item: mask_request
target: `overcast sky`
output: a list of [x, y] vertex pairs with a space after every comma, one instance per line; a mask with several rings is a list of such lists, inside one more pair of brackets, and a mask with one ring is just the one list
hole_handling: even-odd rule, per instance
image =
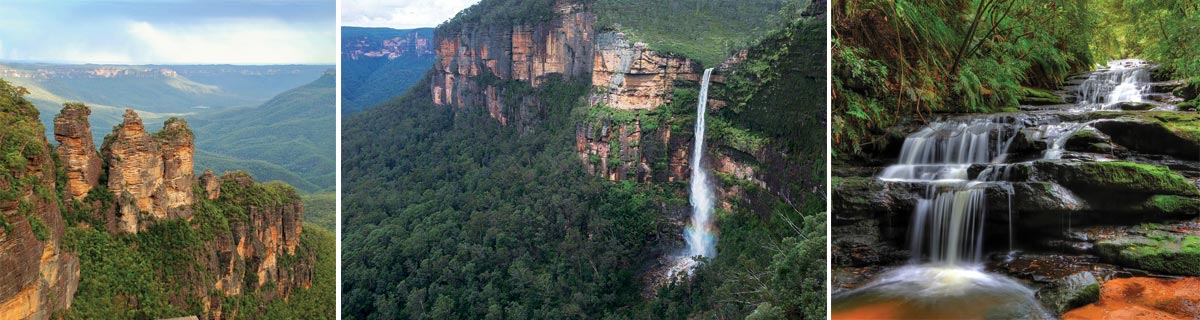
[[51, 1], [29, 0], [2, 0], [0, 5], [0, 60], [15, 60], [84, 63], [145, 64], [333, 64], [336, 60], [336, 0], [59, 0]]
[[442, 22], [448, 20], [460, 11], [478, 2], [478, 0], [342, 0], [342, 25], [347, 26], [374, 27], [386, 27], [400, 29], [408, 29], [428, 27], [435, 27]]

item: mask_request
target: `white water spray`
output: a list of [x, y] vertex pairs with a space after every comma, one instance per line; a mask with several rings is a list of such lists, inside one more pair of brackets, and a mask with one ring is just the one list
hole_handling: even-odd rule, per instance
[[708, 180], [708, 174], [703, 165], [702, 160], [704, 147], [706, 106], [710, 77], [713, 69], [709, 68], [704, 71], [698, 98], [693, 153], [691, 161], [690, 194], [690, 201], [692, 208], [692, 214], [690, 226], [685, 229], [685, 237], [688, 247], [688, 257], [702, 256], [710, 259], [716, 255], [715, 243], [716, 239], [712, 232], [712, 220], [713, 202], [712, 193]]

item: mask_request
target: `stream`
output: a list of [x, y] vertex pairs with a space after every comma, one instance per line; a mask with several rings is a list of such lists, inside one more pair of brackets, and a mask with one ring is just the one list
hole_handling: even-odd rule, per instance
[[[860, 287], [834, 294], [833, 318], [981, 319], [988, 318], [1054, 319], [1035, 295], [1036, 290], [1023, 282], [989, 268], [989, 263], [1010, 261], [1022, 252], [1022, 239], [1033, 224], [1045, 225], [1036, 231], [1071, 236], [1077, 211], [1122, 211], [1125, 194], [1093, 196], [1087, 184], [1068, 179], [1087, 180], [1075, 171], [1095, 163], [1143, 158], [1162, 159], [1127, 151], [1112, 140], [1084, 144], [1081, 132], [1089, 134], [1107, 126], [1124, 111], [1174, 111], [1170, 98], [1152, 91], [1151, 65], [1139, 59], [1115, 60], [1093, 71], [1069, 77], [1057, 94], [1065, 99], [1063, 104], [1021, 107], [1021, 113], [950, 115], [925, 125], [906, 137], [895, 161], [877, 172], [871, 185], [883, 186], [884, 195], [874, 194], [896, 207], [912, 208], [903, 238], [908, 257], [900, 266], [888, 267]], [[1088, 216], [1096, 222], [1104, 216]], [[1140, 196], [1127, 202], [1142, 202]], [[888, 224], [904, 223], [885, 219]]]

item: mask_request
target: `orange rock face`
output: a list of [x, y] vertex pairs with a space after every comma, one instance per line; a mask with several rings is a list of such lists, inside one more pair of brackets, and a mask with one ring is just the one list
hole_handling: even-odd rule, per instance
[[101, 159], [96, 149], [88, 120], [90, 109], [82, 104], [76, 104], [68, 103], [54, 119], [54, 139], [60, 143], [56, 151], [63, 163], [67, 175], [66, 189], [74, 199], [81, 200], [85, 198], [92, 189], [98, 185], [102, 166]]
[[489, 28], [485, 26], [469, 26], [459, 30], [449, 30], [437, 38], [436, 59], [431, 87], [434, 104], [442, 105], [485, 107], [490, 111], [497, 110], [503, 113], [492, 112], [493, 117], [506, 123], [511, 121], [521, 108], [532, 106], [536, 101], [521, 99], [522, 106], [503, 106], [505, 92], [502, 88], [480, 84], [478, 77], [493, 77], [500, 80], [516, 80], [523, 81], [534, 87], [538, 87], [548, 75], [557, 74], [569, 79], [588, 76], [591, 72], [594, 27], [596, 18], [587, 5], [568, 0], [560, 0], [555, 6], [556, 17], [545, 23], [516, 25], [509, 29]]
[[[294, 289], [311, 287], [314, 265], [312, 260], [298, 261], [286, 266], [280, 263], [284, 255], [296, 254], [302, 229], [303, 208], [298, 195], [293, 194], [281, 199], [272, 199], [246, 207], [247, 220], [230, 220], [230, 232], [218, 234], [208, 260], [211, 264], [210, 268], [217, 277], [211, 287], [227, 295], [236, 295], [257, 292], [268, 301], [278, 297], [288, 297]], [[253, 188], [255, 184], [252, 177], [244, 172], [231, 172], [225, 174], [219, 179], [222, 183], [233, 184], [241, 188]], [[214, 300], [215, 305], [208, 307], [214, 313], [228, 313]], [[273, 291], [263, 292], [267, 283], [274, 283]], [[245, 282], [248, 274], [252, 274], [257, 281], [250, 283]], [[202, 175], [202, 180], [207, 180], [208, 173]]]
[[206, 198], [210, 200], [217, 199], [220, 195], [220, 181], [212, 170], [206, 169], [202, 174], [200, 178], [200, 183], [205, 192]]
[[147, 228], [155, 221], [171, 217], [190, 217], [190, 205], [194, 203], [191, 187], [194, 182], [192, 171], [194, 167], [192, 158], [194, 154], [193, 136], [183, 120], [175, 119], [167, 120], [162, 131], [152, 137], [146, 132], [139, 116], [132, 110], [126, 110], [124, 121], [105, 141], [101, 151], [108, 166], [108, 188], [113, 193], [118, 211], [114, 229], [126, 233], [136, 233]]
[[673, 83], [676, 79], [698, 81], [702, 70], [699, 63], [683, 58], [667, 57], [650, 50], [642, 43], [630, 43], [622, 33], [608, 32], [599, 35], [597, 39], [592, 76], [592, 86], [604, 90], [595, 92], [589, 99], [590, 104], [603, 104], [613, 108], [625, 110], [652, 109], [670, 102]]
[[118, 218], [116, 229], [125, 233], [135, 233], [148, 227], [148, 222], [166, 217], [164, 198], [155, 196], [162, 194], [163, 187], [162, 183], [163, 163], [159, 144], [146, 132], [139, 116], [132, 110], [126, 110], [123, 123], [114, 130], [110, 137], [106, 137], [102, 152], [109, 169], [108, 174], [108, 187], [115, 198], [115, 203], [118, 208]]
[[163, 166], [163, 191], [164, 205], [170, 217], [190, 218], [190, 206], [195, 202], [192, 187], [195, 182], [193, 157], [195, 152], [194, 137], [185, 120], [173, 118], [165, 122], [162, 130], [154, 136], [159, 143], [159, 148], [162, 152]]
[[[2, 139], [29, 139], [21, 151], [24, 165], [11, 167], [0, 166], [7, 173], [0, 176], [0, 189], [15, 192], [13, 197], [0, 199], [0, 246], [0, 319], [49, 319], [52, 313], [70, 306], [79, 282], [79, 262], [77, 256], [62, 247], [64, 227], [58, 196], [35, 191], [35, 189], [56, 190], [57, 173], [48, 142], [43, 134], [44, 128], [39, 122], [32, 104], [22, 101], [15, 106], [21, 110], [0, 116], [0, 126], [17, 129]], [[34, 181], [30, 183], [16, 185], [17, 181]], [[31, 135], [22, 137], [25, 132]]]
[[1069, 311], [1061, 317], [1065, 320], [1118, 319], [1193, 319], [1200, 314], [1200, 278], [1186, 278], [1175, 280], [1139, 277], [1114, 279], [1102, 284], [1099, 302]]

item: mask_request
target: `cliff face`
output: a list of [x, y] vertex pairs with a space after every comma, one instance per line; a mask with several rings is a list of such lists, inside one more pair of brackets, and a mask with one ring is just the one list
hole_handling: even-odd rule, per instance
[[[207, 245], [206, 256], [201, 258], [205, 265], [216, 277], [209, 289], [219, 291], [224, 296], [256, 294], [266, 301], [287, 297], [295, 290], [312, 286], [315, 261], [309, 252], [298, 252], [303, 210], [299, 197], [292, 187], [279, 183], [257, 184], [249, 174], [239, 171], [224, 174], [218, 180], [222, 194], [217, 201], [235, 204], [247, 213], [245, 219], [230, 219], [229, 233], [218, 233], [215, 239]], [[228, 318], [245, 311], [223, 306], [221, 299], [208, 299], [205, 303], [209, 312], [217, 318]]]
[[[536, 89], [553, 73], [565, 79], [588, 79], [595, 90], [587, 99], [590, 105], [620, 110], [653, 110], [672, 101], [676, 80], [697, 82], [703, 70], [699, 63], [685, 58], [662, 54], [649, 49], [643, 43], [633, 43], [617, 32], [595, 32], [596, 16], [589, 5], [568, 0], [556, 1], [553, 18], [546, 22], [505, 27], [467, 24], [460, 29], [439, 30], [431, 89], [434, 103], [440, 105], [481, 108], [504, 125], [523, 118], [529, 108], [537, 106], [538, 102], [525, 96], [511, 97], [506, 81], [518, 81]], [[686, 180], [687, 142], [673, 137], [667, 125], [643, 128], [643, 118], [632, 121], [612, 121], [608, 119], [593, 119], [577, 125], [576, 146], [580, 159], [589, 172], [612, 180], [633, 179], [644, 182]]]
[[[645, 130], [642, 123], [649, 120], [646, 113], [637, 113], [636, 119], [631, 122], [618, 122], [602, 119], [587, 122], [577, 127], [576, 148], [588, 171], [611, 180], [634, 179], [641, 182], [657, 182], [685, 181], [688, 177], [689, 143], [678, 136], [672, 141], [671, 126], [663, 124], [654, 125], [652, 130]], [[587, 101], [595, 108], [607, 108], [625, 111], [652, 110], [671, 103], [676, 80], [699, 82], [703, 69], [699, 63], [685, 58], [664, 55], [649, 49], [642, 43], [631, 43], [622, 33], [606, 32], [597, 36], [591, 83], [595, 89]]]
[[[357, 60], [377, 58], [382, 58], [393, 60], [405, 57], [421, 57], [434, 55], [433, 40], [424, 36], [417, 32], [413, 32], [405, 35], [378, 39], [366, 35], [350, 38], [345, 36], [342, 45], [342, 54], [344, 59]], [[364, 30], [370, 30], [365, 28], [357, 28]]]
[[625, 110], [638, 109], [653, 109], [670, 102], [675, 80], [699, 81], [703, 70], [699, 63], [685, 58], [666, 56], [648, 49], [644, 43], [630, 43], [622, 33], [606, 32], [597, 37], [592, 78], [592, 85], [598, 90], [588, 99], [591, 105], [602, 104], [612, 108]]
[[132, 110], [127, 110], [123, 122], [105, 140], [101, 148], [108, 171], [108, 189], [115, 195], [115, 204], [118, 210], [115, 229], [125, 233], [136, 233], [147, 228], [155, 221], [171, 217], [188, 217], [188, 208], [194, 201], [191, 190], [194, 148], [193, 137], [185, 122], [177, 119], [167, 120], [162, 131], [153, 137], [146, 132], [138, 115]]
[[162, 153], [163, 165], [163, 187], [162, 194], [164, 205], [169, 216], [173, 218], [185, 218], [190, 217], [190, 206], [195, 202], [192, 187], [195, 183], [193, 158], [195, 153], [194, 137], [185, 120], [173, 118], [166, 121], [162, 130], [155, 134], [154, 138], [159, 144], [159, 149]]
[[59, 115], [54, 118], [54, 139], [61, 144], [56, 150], [63, 164], [67, 176], [66, 189], [74, 199], [81, 200], [86, 197], [91, 190], [99, 184], [99, 179], [102, 168], [102, 162], [95, 146], [88, 117], [91, 112], [88, 108], [80, 104], [66, 104]]
[[[101, 147], [108, 179], [106, 186], [93, 185], [111, 190], [112, 200], [94, 200], [81, 206], [70, 206], [76, 215], [87, 217], [78, 227], [84, 229], [97, 228], [109, 232], [154, 237], [154, 232], [139, 234], [165, 219], [189, 220], [188, 231], [200, 234], [188, 236], [200, 239], [199, 250], [180, 253], [194, 258], [186, 267], [164, 273], [158, 281], [177, 284], [178, 291], [167, 292], [169, 302], [183, 310], [192, 310], [192, 301], [200, 301], [201, 319], [221, 319], [257, 314], [260, 310], [245, 305], [229, 304], [231, 297], [254, 295], [263, 303], [289, 297], [296, 289], [312, 287], [316, 258], [312, 248], [301, 248], [300, 241], [304, 209], [295, 188], [280, 182], [256, 183], [248, 173], [237, 171], [219, 177], [208, 169], [198, 178], [193, 174], [194, 136], [184, 119], [167, 120], [162, 130], [152, 135], [146, 132], [137, 114], [130, 110]], [[0, 267], [19, 266], [10, 274], [0, 273], [0, 304], [0, 320], [13, 318], [8, 313], [22, 311], [14, 319], [23, 319], [33, 312], [48, 316], [49, 311], [61, 309], [69, 304], [78, 282], [79, 264], [73, 255], [57, 253], [64, 225], [54, 199], [35, 199], [37, 192], [23, 192], [36, 213], [46, 213], [41, 219], [52, 238], [43, 246], [37, 240], [23, 216], [4, 216], [14, 231], [0, 234], [0, 245], [15, 255], [0, 255]], [[60, 154], [97, 156], [96, 149], [76, 141], [86, 141], [88, 107], [69, 104], [56, 119], [56, 138], [63, 142], [59, 149]], [[29, 171], [13, 177], [21, 178], [32, 175], [47, 183], [44, 190], [54, 190], [54, 165], [48, 153], [30, 155]], [[90, 172], [64, 157], [64, 169], [68, 172]], [[16, 202], [0, 201], [0, 210], [19, 210]], [[133, 294], [117, 290], [120, 299], [129, 299]], [[140, 303], [134, 298], [128, 302], [135, 306]], [[49, 165], [45, 169], [33, 163]], [[22, 286], [5, 287], [9, 283]], [[88, 226], [92, 223], [108, 225]]]
[[[63, 248], [64, 224], [56, 191], [56, 166], [53, 160], [50, 147], [44, 135], [44, 128], [39, 122], [33, 105], [21, 99], [10, 99], [7, 93], [0, 100], [0, 128], [4, 133], [0, 140], [0, 152], [7, 154], [20, 154], [20, 158], [6, 158], [0, 167], [5, 173], [0, 175], [0, 319], [49, 319], [52, 312], [70, 307], [78, 282], [80, 264], [77, 256]], [[0, 86], [10, 89], [7, 84], [0, 81]]]
[[458, 30], [439, 30], [433, 76], [431, 88], [435, 105], [472, 106], [486, 106], [492, 116], [505, 123], [520, 112], [518, 108], [533, 105], [534, 101], [522, 100], [518, 106], [505, 105], [505, 88], [497, 85], [496, 80], [517, 80], [526, 82], [533, 87], [538, 87], [548, 75], [558, 74], [567, 79], [577, 79], [589, 75], [591, 71], [595, 17], [586, 5], [564, 0], [557, 2], [554, 9], [555, 17], [548, 22], [536, 24], [521, 24], [510, 27], [500, 27], [485, 25], [468, 25]]

